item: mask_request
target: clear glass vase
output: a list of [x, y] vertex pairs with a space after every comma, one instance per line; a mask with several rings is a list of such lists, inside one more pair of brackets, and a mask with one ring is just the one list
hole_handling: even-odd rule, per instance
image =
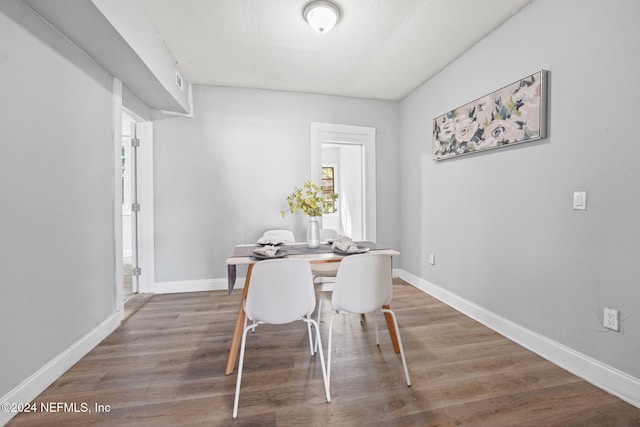
[[307, 244], [308, 248], [318, 248], [320, 244], [320, 227], [318, 217], [310, 216], [307, 227]]

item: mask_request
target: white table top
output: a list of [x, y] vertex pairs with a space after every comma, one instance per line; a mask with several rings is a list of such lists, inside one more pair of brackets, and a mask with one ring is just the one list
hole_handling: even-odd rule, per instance
[[[284, 250], [291, 249], [288, 258], [307, 259], [311, 263], [336, 262], [349, 255], [342, 255], [332, 252], [330, 246], [325, 244], [316, 250], [311, 250], [306, 248], [306, 243], [294, 243], [280, 246]], [[226, 265], [247, 265], [254, 264], [260, 261], [250, 256], [232, 256], [226, 259]], [[384, 254], [392, 256], [396, 256], [401, 253], [393, 249], [385, 248], [375, 248], [376, 244], [372, 242], [366, 242], [373, 246], [369, 252], [372, 253]], [[235, 248], [255, 248], [256, 244], [242, 244]], [[311, 253], [292, 253], [296, 248]]]

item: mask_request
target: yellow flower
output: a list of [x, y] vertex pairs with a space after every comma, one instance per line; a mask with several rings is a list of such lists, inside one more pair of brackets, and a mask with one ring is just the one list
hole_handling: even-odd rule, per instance
[[[335, 201], [338, 197], [338, 194], [334, 193], [323, 193], [321, 187], [308, 180], [304, 183], [302, 187], [296, 187], [292, 193], [287, 198], [290, 213], [295, 213], [300, 210], [305, 214], [309, 216], [320, 216], [326, 212], [325, 203], [328, 198]], [[280, 211], [282, 218], [285, 214], [285, 210]]]

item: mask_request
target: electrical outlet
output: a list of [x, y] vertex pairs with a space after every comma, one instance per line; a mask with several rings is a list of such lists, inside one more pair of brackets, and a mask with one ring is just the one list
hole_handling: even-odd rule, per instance
[[603, 326], [607, 328], [615, 331], [619, 331], [619, 311], [611, 308], [605, 307], [604, 310], [603, 322]]
[[429, 258], [429, 262], [431, 265], [435, 265], [435, 254], [430, 254]]

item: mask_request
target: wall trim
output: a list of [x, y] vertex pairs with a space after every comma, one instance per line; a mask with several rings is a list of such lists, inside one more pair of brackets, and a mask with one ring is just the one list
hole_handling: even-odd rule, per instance
[[[228, 290], [228, 283], [226, 278], [219, 278], [217, 279], [206, 279], [196, 280], [178, 281], [156, 282], [154, 288], [154, 293], [159, 294], [208, 291]], [[234, 289], [243, 289], [246, 277], [237, 277]], [[399, 274], [404, 270], [393, 269], [393, 278], [400, 277]]]
[[[154, 288], [156, 294], [166, 294], [173, 293], [194, 292], [207, 291], [228, 290], [228, 283], [226, 278], [221, 278], [219, 279], [208, 279], [194, 280], [178, 281], [156, 282]], [[240, 289], [244, 287], [245, 277], [237, 277], [234, 289]]]
[[548, 338], [513, 322], [459, 296], [441, 287], [401, 269], [396, 269], [398, 277], [426, 293], [520, 345], [537, 354], [547, 360], [611, 394], [636, 407], [640, 408], [640, 379], [636, 378]]
[[[0, 398], [0, 403], [26, 403], [32, 401], [83, 357], [87, 354], [116, 329], [121, 324], [123, 317], [123, 311], [113, 313], [99, 325], [85, 335], [53, 359], [43, 366], [8, 393]], [[12, 413], [0, 411], [0, 425], [4, 425], [18, 413]]]

